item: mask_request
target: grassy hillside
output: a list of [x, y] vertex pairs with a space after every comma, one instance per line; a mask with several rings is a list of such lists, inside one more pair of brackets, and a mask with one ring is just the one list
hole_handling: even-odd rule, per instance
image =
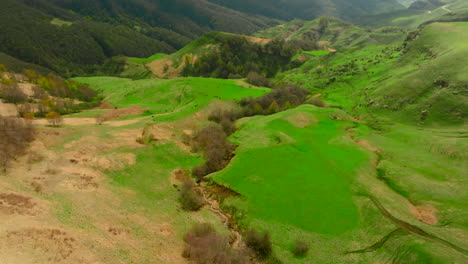
[[255, 36], [267, 38], [280, 38], [288, 40], [307, 40], [317, 43], [319, 48], [333, 47], [338, 49], [352, 47], [369, 44], [386, 44], [403, 40], [404, 36], [404, 31], [397, 28], [383, 28], [378, 30], [370, 31], [347, 22], [342, 21], [338, 19], [329, 17], [324, 17], [309, 21], [295, 20], [288, 23], [273, 27], [256, 33]]
[[[355, 120], [340, 110], [317, 108], [313, 106], [301, 106], [295, 109], [268, 116], [259, 116], [238, 121], [240, 130], [230, 137], [238, 146], [235, 157], [227, 168], [210, 176], [210, 180], [228, 187], [241, 195], [226, 198], [221, 208], [233, 214], [241, 226], [271, 231], [276, 258], [288, 263], [374, 263], [390, 259], [400, 263], [410, 259], [412, 263], [450, 263], [464, 260], [464, 253], [441, 243], [442, 238], [456, 247], [466, 248], [466, 242], [456, 234], [466, 234], [467, 225], [465, 218], [462, 177], [464, 168], [462, 164], [465, 159], [462, 150], [467, 140], [460, 139], [446, 145], [452, 138], [443, 129], [436, 133], [404, 126], [392, 126], [390, 132], [375, 131]], [[312, 248], [306, 258], [295, 258], [290, 251], [296, 239], [305, 240]], [[423, 218], [412, 208], [417, 205], [437, 207], [436, 223], [424, 224], [432, 219]], [[399, 221], [385, 216], [371, 200], [376, 199], [379, 204]], [[418, 228], [433, 235], [430, 240], [421, 238], [414, 227]], [[452, 184], [458, 185], [451, 196], [447, 187]], [[416, 147], [422, 140], [427, 143], [424, 148]], [[421, 139], [420, 134], [428, 135], [427, 139]]]
[[[241, 146], [236, 152], [236, 156], [228, 168], [212, 176], [214, 180], [247, 197], [249, 217], [263, 219], [280, 224], [289, 224], [310, 232], [337, 235], [354, 228], [358, 225], [358, 215], [351, 196], [351, 184], [355, 179], [357, 168], [365, 167], [368, 160], [365, 154], [350, 146], [347, 142], [340, 140], [345, 134], [343, 127], [350, 124], [345, 122], [341, 123], [333, 121], [330, 116], [343, 114], [339, 111], [315, 109], [311, 106], [304, 106], [268, 117], [254, 117], [243, 123], [239, 132], [232, 136], [233, 141]], [[328, 202], [322, 204], [320, 200]]]
[[467, 80], [465, 76], [466, 67], [458, 58], [466, 56], [467, 48], [460, 36], [464, 36], [468, 29], [465, 22], [454, 22], [452, 23], [435, 23], [427, 26], [416, 33], [402, 46], [388, 46], [370, 45], [363, 49], [341, 54], [337, 53], [324, 56], [313, 56], [299, 69], [279, 75], [278, 79], [288, 81], [311, 88], [318, 93], [322, 93], [326, 98], [351, 110], [363, 113], [369, 109], [374, 113], [382, 114], [405, 122], [432, 125], [463, 124], [463, 118], [466, 114], [466, 91]]
[[464, 17], [466, 22], [468, 18], [466, 14], [468, 10], [468, 2], [461, 0], [445, 0], [443, 1], [438, 1], [444, 4], [427, 9], [416, 9], [412, 8], [390, 12], [386, 12], [381, 14], [376, 15], [364, 16], [353, 19], [353, 22], [359, 25], [367, 27], [376, 28], [386, 26], [395, 26], [413, 29], [417, 28], [421, 24], [427, 21], [434, 20], [446, 20], [455, 19], [458, 17]]
[[291, 0], [287, 1], [269, 0], [250, 1], [244, 0], [228, 1], [230, 0], [211, 0], [209, 1], [238, 10], [250, 14], [256, 14], [288, 20], [295, 18], [308, 19], [313, 19], [322, 15], [333, 16], [348, 19], [366, 14], [374, 14], [397, 9], [404, 8], [395, 0], [369, 0], [365, 1], [355, 0]]
[[153, 115], [158, 120], [174, 120], [189, 116], [200, 110], [214, 100], [236, 100], [246, 97], [252, 96], [254, 97], [259, 96], [269, 91], [268, 89], [256, 88], [247, 88], [239, 86], [235, 80], [208, 79], [206, 78], [181, 78], [168, 80], [158, 79], [133, 80], [113, 77], [90, 77], [88, 78], [74, 78], [79, 82], [84, 83], [103, 93], [109, 103], [120, 108], [122, 107], [137, 106], [148, 109], [147, 115]]

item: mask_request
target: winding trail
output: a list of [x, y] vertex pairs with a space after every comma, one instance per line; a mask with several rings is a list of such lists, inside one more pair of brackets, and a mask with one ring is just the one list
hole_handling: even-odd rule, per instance
[[445, 5], [441, 7], [443, 10], [448, 12], [452, 12], [449, 8], [448, 10], [448, 6], [450, 5]]
[[383, 215], [389, 219], [401, 228], [415, 234], [443, 244], [465, 255], [468, 255], [468, 250], [462, 248], [448, 241], [428, 233], [422, 229], [416, 226], [412, 225], [397, 218], [390, 214], [383, 206], [378, 200], [378, 199], [370, 195], [369, 194], [369, 198], [380, 211]]
[[374, 251], [380, 248], [390, 239], [395, 236], [399, 235], [403, 236], [411, 234], [406, 230], [401, 228], [397, 228], [385, 236], [377, 242], [374, 244], [370, 246], [363, 249], [345, 252], [345, 254], [361, 253], [365, 253]]

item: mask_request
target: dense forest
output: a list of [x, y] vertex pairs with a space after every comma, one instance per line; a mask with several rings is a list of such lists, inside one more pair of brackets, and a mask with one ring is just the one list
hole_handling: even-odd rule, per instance
[[156, 53], [170, 53], [181, 48], [197, 37], [213, 30], [244, 34], [250, 34], [259, 30], [278, 24], [280, 19], [287, 20], [294, 18], [290, 14], [294, 13], [301, 18], [310, 18], [322, 15], [331, 15], [342, 16], [345, 9], [347, 15], [368, 14], [376, 13], [384, 7], [392, 9], [400, 7], [394, 0], [372, 0], [370, 4], [363, 5], [360, 0], [345, 1], [339, 0], [313, 1], [280, 1], [276, 0], [246, 1], [241, 0], [233, 1], [213, 0], [209, 1], [191, 0], [86, 0], [79, 1], [68, 0], [2, 0], [2, 7], [0, 11], [0, 51], [25, 62], [40, 65], [66, 76], [73, 76], [99, 72], [99, 65], [114, 56], [146, 57]]

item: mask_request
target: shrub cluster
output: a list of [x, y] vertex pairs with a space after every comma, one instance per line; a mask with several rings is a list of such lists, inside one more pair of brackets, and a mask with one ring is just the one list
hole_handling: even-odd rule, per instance
[[47, 113], [45, 117], [50, 125], [56, 127], [60, 126], [63, 122], [63, 119], [59, 112], [50, 112], [48, 113]]
[[306, 241], [302, 240], [304, 239], [299, 239], [297, 240], [296, 240], [293, 246], [292, 253], [297, 257], [301, 257], [305, 256], [308, 252], [309, 250], [309, 246]]
[[203, 198], [200, 193], [196, 190], [194, 184], [191, 180], [187, 179], [182, 183], [180, 190], [180, 194], [179, 201], [180, 202], [183, 209], [187, 211], [196, 211], [200, 209], [204, 204], [204, 202]]
[[270, 236], [268, 232], [260, 232], [253, 229], [251, 229], [247, 231], [245, 241], [247, 246], [254, 251], [259, 258], [264, 259], [268, 258], [271, 255], [272, 251], [272, 245]]
[[227, 135], [219, 126], [211, 125], [206, 127], [197, 133], [193, 139], [192, 146], [195, 151], [199, 150], [203, 151], [203, 155], [206, 162], [203, 164], [192, 169], [192, 173], [199, 181], [205, 176], [209, 174], [220, 170], [226, 167], [233, 155], [234, 145], [229, 142], [227, 138]]
[[51, 95], [56, 97], [76, 99], [81, 101], [88, 102], [92, 102], [98, 100], [98, 94], [95, 90], [91, 89], [88, 85], [73, 81], [65, 80], [59, 76], [52, 73], [49, 73], [46, 77], [40, 74], [33, 70], [28, 69], [23, 72], [28, 78], [32, 82], [37, 84], [47, 91]]
[[208, 117], [208, 120], [217, 123], [221, 126], [223, 130], [228, 136], [235, 132], [236, 128], [234, 123], [239, 117], [239, 113], [236, 112], [231, 110], [225, 111], [219, 109], [215, 109]]
[[241, 116], [246, 117], [248, 116], [273, 114], [282, 110], [285, 110], [298, 105], [303, 104], [306, 100], [309, 93], [306, 89], [291, 85], [276, 88], [272, 92], [257, 98], [243, 98], [240, 102], [242, 109]]
[[251, 84], [256, 86], [271, 87], [272, 84], [271, 83], [269, 79], [263, 76], [256, 72], [250, 72], [246, 77], [247, 82]]
[[[72, 81], [65, 80], [55, 74], [49, 73], [46, 77], [33, 70], [25, 70], [24, 74], [29, 81], [36, 84], [33, 88], [33, 94], [30, 98], [21, 90], [16, 79], [18, 75], [12, 74], [7, 74], [7, 77], [1, 79], [0, 90], [0, 98], [9, 103], [18, 104], [18, 110], [21, 116], [34, 114], [36, 116], [43, 117], [49, 112], [56, 112], [62, 114], [72, 113], [97, 106], [102, 98], [98, 95], [96, 91], [92, 89], [87, 85]], [[80, 100], [80, 103], [76, 103], [75, 100]]]
[[182, 255], [186, 258], [198, 264], [242, 264], [247, 263], [247, 261], [244, 254], [238, 250], [234, 249], [230, 246], [228, 237], [217, 234], [217, 233], [211, 224], [197, 224], [192, 227], [190, 231], [185, 234], [184, 239], [186, 245]]
[[12, 83], [9, 85], [3, 85], [3, 87], [0, 91], [0, 98], [4, 100], [4, 102], [9, 103], [17, 104], [24, 103], [28, 101], [28, 98], [26, 94], [24, 94], [22, 90], [21, 90], [16, 82]]
[[32, 142], [34, 138], [34, 133], [32, 125], [28, 122], [22, 119], [16, 118], [4, 117], [0, 116], [0, 168], [5, 172], [10, 162], [19, 156], [25, 154], [30, 142]]

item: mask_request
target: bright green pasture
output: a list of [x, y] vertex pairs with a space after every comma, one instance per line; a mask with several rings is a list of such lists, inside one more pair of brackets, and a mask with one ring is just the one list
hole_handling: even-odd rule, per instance
[[153, 114], [157, 120], [161, 121], [174, 120], [188, 116], [198, 111], [208, 104], [213, 100], [236, 100], [250, 96], [254, 97], [259, 96], [269, 91], [268, 89], [260, 88], [246, 88], [237, 85], [235, 80], [229, 80], [202, 78], [153, 79], [134, 80], [121, 78], [109, 77], [91, 77], [87, 78], [76, 78], [75, 80], [88, 84], [92, 87], [103, 93], [109, 103], [120, 108], [132, 106], [138, 106], [149, 109], [149, 114]]
[[135, 63], [140, 63], [145, 64], [143, 63], [148, 63], [161, 58], [165, 56], [167, 56], [167, 54], [161, 53], [157, 53], [147, 58], [140, 58], [132, 57], [128, 57], [128, 60]]
[[[256, 217], [293, 225], [312, 232], [331, 234], [339, 234], [358, 226], [358, 220], [357, 209], [353, 202], [350, 184], [353, 182], [357, 169], [366, 163], [367, 159], [365, 153], [357, 149], [343, 139], [347, 132], [342, 127], [350, 122], [336, 122], [329, 117], [334, 114], [335, 110], [318, 109], [311, 106], [302, 106], [295, 110], [288, 111], [268, 117], [257, 117], [242, 125], [241, 130], [232, 137], [240, 146], [236, 152], [236, 156], [228, 168], [213, 176], [214, 181], [228, 186], [248, 198], [249, 217]], [[318, 123], [313, 123], [304, 128], [298, 127], [286, 119], [295, 115], [306, 116], [303, 118], [318, 119]]]
[[421, 31], [419, 37], [412, 41], [408, 42], [403, 52], [399, 46], [370, 45], [354, 51], [340, 52], [327, 56], [312, 56], [299, 68], [284, 73], [278, 74], [277, 79], [299, 85], [310, 89], [315, 93], [321, 93], [323, 98], [332, 103], [343, 107], [354, 114], [372, 113], [388, 117], [395, 121], [436, 126], [449, 125], [459, 125], [464, 122], [463, 117], [467, 115], [468, 103], [464, 90], [468, 83], [468, 67], [464, 60], [460, 59], [468, 56], [468, 47], [465, 40], [468, 36], [468, 22], [454, 22], [452, 23], [434, 23], [427, 26]]
[[312, 55], [316, 56], [320, 56], [329, 54], [331, 52], [327, 50], [317, 50], [315, 51], [303, 51], [304, 54]]
[[[288, 252], [292, 243], [296, 238], [307, 236], [312, 241], [320, 242], [326, 249], [322, 252], [328, 252], [337, 246], [333, 238], [341, 237], [343, 243], [347, 242], [351, 233], [360, 232], [362, 220], [354, 197], [356, 191], [353, 186], [358, 170], [368, 170], [370, 166], [369, 153], [345, 137], [348, 132], [344, 129], [354, 125], [341, 110], [317, 108], [308, 104], [294, 109], [268, 116], [259, 116], [239, 121], [240, 130], [230, 137], [239, 147], [236, 151], [236, 155], [227, 168], [211, 176], [212, 180], [219, 184], [224, 185], [239, 193], [240, 197], [232, 197], [223, 205], [227, 208], [235, 206], [237, 215], [241, 214], [240, 222], [244, 227], [253, 226], [260, 229], [267, 229], [272, 233], [278, 256], [291, 259]], [[382, 217], [372, 209], [369, 215], [378, 218]], [[325, 256], [313, 256], [316, 260]], [[338, 257], [329, 255], [330, 260]], [[335, 121], [336, 117], [343, 121]]]

